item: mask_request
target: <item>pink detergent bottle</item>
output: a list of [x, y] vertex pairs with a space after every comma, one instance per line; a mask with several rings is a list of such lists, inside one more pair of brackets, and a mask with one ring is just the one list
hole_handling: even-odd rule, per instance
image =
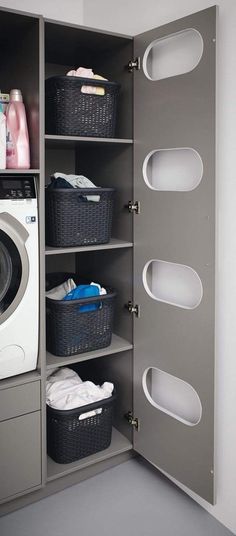
[[21, 92], [19, 89], [13, 89], [10, 93], [10, 100], [6, 112], [6, 131], [7, 135], [6, 150], [6, 167], [9, 169], [30, 169], [30, 160], [29, 139], [26, 115]]

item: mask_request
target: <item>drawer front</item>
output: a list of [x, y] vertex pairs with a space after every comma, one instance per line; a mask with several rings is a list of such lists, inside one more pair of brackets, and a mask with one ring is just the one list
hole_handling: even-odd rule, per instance
[[2, 421], [28, 413], [36, 411], [40, 409], [40, 381], [37, 381], [7, 389], [0, 390], [0, 421]]
[[41, 457], [40, 420], [41, 411], [33, 413], [5, 421], [0, 423], [0, 481], [0, 500], [3, 501], [16, 494], [30, 489], [41, 484]]

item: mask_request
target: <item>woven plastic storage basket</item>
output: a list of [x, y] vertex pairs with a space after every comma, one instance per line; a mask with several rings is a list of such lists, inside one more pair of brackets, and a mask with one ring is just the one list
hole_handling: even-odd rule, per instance
[[[46, 332], [47, 350], [57, 356], [69, 356], [102, 348], [109, 346], [111, 343], [116, 292], [111, 289], [107, 289], [106, 295], [67, 301], [59, 300], [54, 300], [48, 297], [46, 299]], [[68, 275], [76, 281], [76, 276], [72, 274], [50, 274], [50, 282], [47, 289], [48, 290], [60, 284], [68, 279]], [[87, 311], [83, 310], [83, 306], [92, 304], [97, 306], [96, 310]]]
[[[46, 79], [46, 130], [47, 134], [101, 137], [114, 137], [115, 133], [117, 102], [120, 86], [115, 82], [111, 82], [78, 77], [74, 76], [57, 76]], [[100, 87], [104, 88], [105, 92], [104, 96], [92, 94], [82, 93], [81, 88], [86, 85]]]
[[[46, 198], [45, 200], [46, 208], [46, 244], [53, 247], [64, 247], [108, 243], [111, 237], [114, 197], [115, 190], [111, 188], [90, 188], [84, 189], [80, 188], [66, 189], [45, 189]], [[86, 196], [90, 195], [100, 195], [100, 201], [96, 202], [87, 200]]]
[[[50, 457], [58, 463], [70, 463], [100, 451], [109, 447], [111, 440], [114, 401], [116, 396], [115, 393], [107, 399], [75, 409], [62, 411], [47, 406], [47, 450]], [[101, 408], [102, 411], [90, 417], [80, 420], [80, 415]]]

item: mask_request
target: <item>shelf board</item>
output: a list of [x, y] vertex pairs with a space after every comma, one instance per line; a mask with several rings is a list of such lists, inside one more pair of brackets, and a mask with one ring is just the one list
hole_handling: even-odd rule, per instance
[[38, 169], [0, 169], [0, 174], [39, 174], [40, 172], [40, 170]]
[[92, 251], [107, 250], [114, 249], [129, 248], [133, 247], [133, 243], [122, 240], [117, 239], [115, 238], [111, 238], [110, 242], [106, 244], [96, 245], [81, 246], [73, 247], [61, 248], [46, 246], [45, 253], [47, 255], [53, 255], [69, 253], [85, 252]]
[[76, 146], [84, 144], [114, 144], [133, 144], [133, 140], [124, 138], [108, 138], [92, 137], [74, 136], [70, 136], [50, 135], [46, 134], [45, 139], [46, 147], [51, 148], [63, 148], [61, 147], [69, 148], [73, 148]]
[[113, 427], [112, 434], [112, 438], [111, 445], [106, 449], [102, 451], [92, 455], [84, 458], [78, 461], [67, 464], [59, 464], [55, 462], [48, 456], [47, 469], [47, 480], [51, 481], [64, 476], [78, 470], [92, 465], [98, 462], [103, 461], [114, 456], [121, 454], [127, 451], [132, 450], [132, 445], [130, 441]]
[[90, 360], [101, 357], [119, 353], [130, 350], [134, 347], [132, 344], [117, 335], [113, 334], [112, 337], [111, 345], [105, 348], [84, 353], [75, 355], [70, 357], [62, 357], [56, 356], [46, 351], [46, 362], [47, 370], [53, 369], [56, 367], [65, 366], [71, 364]]
[[40, 380], [41, 376], [39, 372], [36, 370], [14, 376], [12, 376], [12, 377], [0, 380], [0, 390], [13, 387]]

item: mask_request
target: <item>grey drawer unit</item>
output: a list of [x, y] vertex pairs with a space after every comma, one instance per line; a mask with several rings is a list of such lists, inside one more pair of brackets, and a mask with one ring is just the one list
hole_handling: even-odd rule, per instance
[[1, 439], [0, 446], [0, 473], [1, 477], [0, 496], [1, 501], [6, 500], [10, 497], [40, 485], [41, 483], [41, 450], [40, 446], [41, 440], [40, 435], [41, 431], [40, 428], [41, 414], [38, 410], [37, 412], [32, 413], [11, 419], [0, 423], [0, 435]]
[[18, 386], [0, 391], [0, 422], [15, 417], [29, 413], [34, 412], [40, 409], [40, 384], [39, 380], [34, 382]]

